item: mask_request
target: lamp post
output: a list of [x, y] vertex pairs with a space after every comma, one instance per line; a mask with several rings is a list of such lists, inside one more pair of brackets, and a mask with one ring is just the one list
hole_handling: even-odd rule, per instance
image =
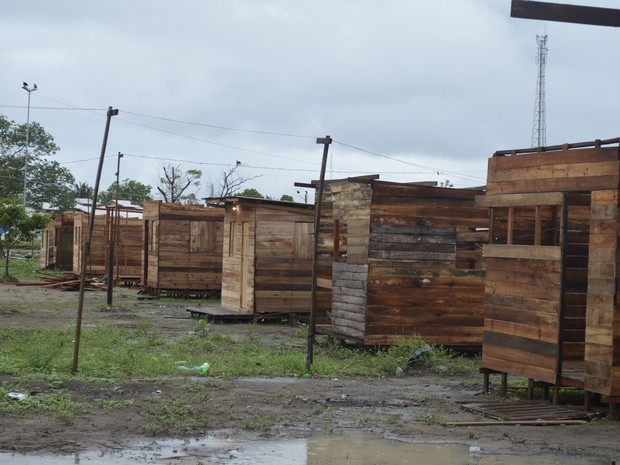
[[26, 82], [23, 82], [22, 88], [28, 93], [27, 117], [26, 138], [25, 156], [24, 167], [24, 172], [23, 195], [23, 201], [24, 207], [26, 207], [27, 199], [27, 179], [29, 148], [30, 117], [30, 101], [31, 93], [39, 89], [35, 83], [31, 89]]

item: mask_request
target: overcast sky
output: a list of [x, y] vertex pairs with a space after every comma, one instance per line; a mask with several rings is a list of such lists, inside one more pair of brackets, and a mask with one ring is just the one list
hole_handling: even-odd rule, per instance
[[[510, 0], [445, 0], [441, 1], [377, 0], [111, 0], [103, 1], [33, 0], [26, 2], [3, 2], [0, 24], [0, 113], [20, 124], [27, 120], [27, 92], [21, 89], [22, 81], [39, 86], [32, 94], [30, 118], [44, 126], [61, 148], [55, 159], [71, 170], [77, 181], [93, 185], [104, 133], [106, 109], [111, 106], [120, 111], [112, 120], [101, 184], [104, 190], [115, 180], [117, 152], [123, 152], [120, 176], [156, 186], [158, 173], [166, 162], [204, 171], [200, 198], [206, 195], [205, 186], [240, 162], [239, 174], [256, 178], [245, 184], [277, 199], [285, 193], [303, 201], [293, 184], [319, 178], [322, 149], [314, 140], [329, 134], [333, 139], [327, 171], [328, 179], [378, 173], [384, 181], [450, 181], [458, 188], [485, 184], [487, 160], [497, 150], [530, 147], [535, 105], [537, 35], [548, 34], [548, 62], [546, 70], [547, 145], [620, 136], [619, 106], [620, 98], [618, 49], [620, 29], [510, 18]], [[617, 8], [617, 0], [561, 1], [567, 3]]]

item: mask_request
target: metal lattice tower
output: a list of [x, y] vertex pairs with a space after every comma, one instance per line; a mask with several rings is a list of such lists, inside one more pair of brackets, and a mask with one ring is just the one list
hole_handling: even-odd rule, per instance
[[535, 108], [531, 142], [531, 147], [542, 147], [546, 145], [546, 111], [545, 88], [545, 72], [547, 57], [547, 35], [537, 36], [537, 48], [538, 50], [536, 63], [538, 71], [535, 104]]

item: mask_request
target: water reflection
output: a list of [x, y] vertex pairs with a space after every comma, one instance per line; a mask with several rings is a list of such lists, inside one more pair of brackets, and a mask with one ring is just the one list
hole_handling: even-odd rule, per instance
[[0, 453], [0, 463], [4, 465], [82, 465], [90, 463], [100, 465], [156, 464], [231, 465], [403, 465], [411, 464], [422, 465], [568, 465], [594, 464], [591, 460], [565, 456], [535, 456], [527, 457], [488, 455], [480, 445], [430, 444], [409, 443], [373, 437], [353, 432], [305, 439], [266, 439], [256, 440], [224, 439], [209, 437], [186, 440], [169, 439], [136, 443], [134, 447], [121, 451], [101, 450], [63, 456], [38, 456]]

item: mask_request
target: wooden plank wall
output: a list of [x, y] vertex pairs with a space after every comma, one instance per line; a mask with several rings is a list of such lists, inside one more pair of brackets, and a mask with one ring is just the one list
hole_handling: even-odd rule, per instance
[[[322, 276], [330, 280], [325, 290], [330, 299], [323, 301], [326, 320], [331, 323], [331, 332], [363, 342], [365, 331], [366, 296], [367, 291], [368, 257], [372, 186], [367, 183], [350, 182], [346, 180], [327, 182], [323, 198], [321, 233], [320, 238], [321, 266], [330, 270]], [[331, 205], [331, 208], [325, 208], [325, 204]]]
[[618, 210], [619, 204], [618, 189], [596, 191], [592, 193], [592, 213], [590, 249], [590, 257], [588, 271], [588, 294], [585, 360], [585, 390], [616, 397], [620, 395], [620, 313], [618, 309], [618, 245], [619, 223]]
[[[85, 273], [92, 275], [104, 275], [106, 270], [107, 248], [106, 223], [106, 215], [95, 215], [91, 241], [90, 254], [88, 258]], [[81, 274], [81, 260], [83, 248], [88, 238], [88, 219], [89, 215], [83, 212], [75, 213], [74, 220], [74, 228], [73, 269], [74, 274]]]
[[314, 227], [314, 209], [261, 205], [256, 208], [256, 257], [254, 282], [255, 304], [255, 313], [310, 313], [311, 303], [313, 231]]
[[[254, 269], [255, 263], [254, 258], [255, 236], [256, 232], [255, 209], [251, 206], [240, 208], [233, 210], [233, 205], [227, 205], [225, 209], [222, 284], [222, 292], [221, 303], [223, 308], [245, 314], [254, 314]], [[242, 307], [242, 292], [246, 292], [244, 299]], [[243, 224], [247, 223], [245, 235]], [[244, 258], [243, 253], [249, 255]], [[242, 273], [246, 274], [242, 280]]]
[[57, 240], [58, 233], [62, 225], [62, 215], [54, 214], [56, 215], [52, 215], [52, 220], [47, 227], [47, 228], [41, 231], [40, 256], [40, 268], [47, 268], [55, 269], [57, 264]]
[[331, 319], [331, 329], [334, 333], [356, 341], [363, 341], [365, 336], [368, 272], [368, 264], [351, 264], [343, 262], [333, 262], [333, 295]]
[[[487, 246], [494, 256], [487, 257], [487, 282], [485, 336], [482, 367], [555, 383], [558, 369], [573, 367], [575, 362], [585, 366], [585, 390], [613, 396], [620, 396], [620, 337], [617, 298], [618, 189], [620, 177], [617, 147], [574, 149], [566, 147], [558, 151], [490, 158], [486, 199], [497, 198], [497, 207], [493, 209], [493, 240], [506, 244], [508, 217], [512, 216], [514, 243], [523, 245]], [[569, 206], [564, 269], [562, 276], [560, 262], [539, 253], [540, 249], [559, 249], [559, 238], [544, 231], [559, 229], [559, 207], [541, 207], [543, 220], [541, 245], [533, 245], [528, 239], [520, 240], [523, 234], [534, 230], [534, 210], [530, 205], [545, 205], [545, 193], [549, 200], [556, 197], [565, 192]], [[527, 247], [512, 255], [495, 247]], [[540, 196], [537, 204], [522, 202], [527, 196]], [[552, 362], [561, 353], [561, 364]], [[564, 289], [564, 295], [558, 294], [558, 285]], [[550, 201], [547, 205], [559, 205]], [[555, 208], [558, 213], [549, 213]], [[564, 303], [561, 313], [560, 302]]]
[[[125, 218], [121, 216], [119, 219], [118, 232], [118, 237], [115, 238], [113, 265], [113, 276], [140, 276], [142, 271], [143, 245], [143, 231], [144, 223], [142, 218]], [[113, 233], [110, 229], [112, 226], [109, 220], [106, 224], [106, 237], [113, 237]], [[110, 265], [108, 262], [108, 254], [106, 254], [106, 274]]]
[[558, 348], [561, 283], [561, 247], [513, 245], [485, 245], [484, 252], [486, 263], [485, 316], [482, 367], [518, 375], [551, 383], [555, 383]]
[[210, 208], [194, 205], [164, 204], [157, 202], [145, 202], [144, 207], [144, 219], [148, 224], [148, 237], [145, 242], [148, 250], [148, 258], [146, 276], [146, 287], [158, 294], [164, 291], [169, 294], [179, 291], [190, 294], [219, 291], [222, 283], [222, 259], [224, 226], [223, 222], [224, 210], [219, 208]]
[[554, 152], [544, 152], [532, 154], [490, 158], [488, 165], [486, 195], [511, 194], [543, 192], [560, 192], [591, 191], [605, 189], [618, 189], [620, 177], [618, 170], [618, 147], [565, 150]]
[[420, 335], [433, 343], [461, 349], [480, 349], [482, 342], [484, 283], [484, 268], [481, 245], [488, 241], [488, 209], [474, 206], [474, 198], [484, 191], [473, 189], [452, 189], [376, 182], [373, 186], [369, 260], [368, 295], [365, 341], [367, 345], [392, 344], [402, 337]]

